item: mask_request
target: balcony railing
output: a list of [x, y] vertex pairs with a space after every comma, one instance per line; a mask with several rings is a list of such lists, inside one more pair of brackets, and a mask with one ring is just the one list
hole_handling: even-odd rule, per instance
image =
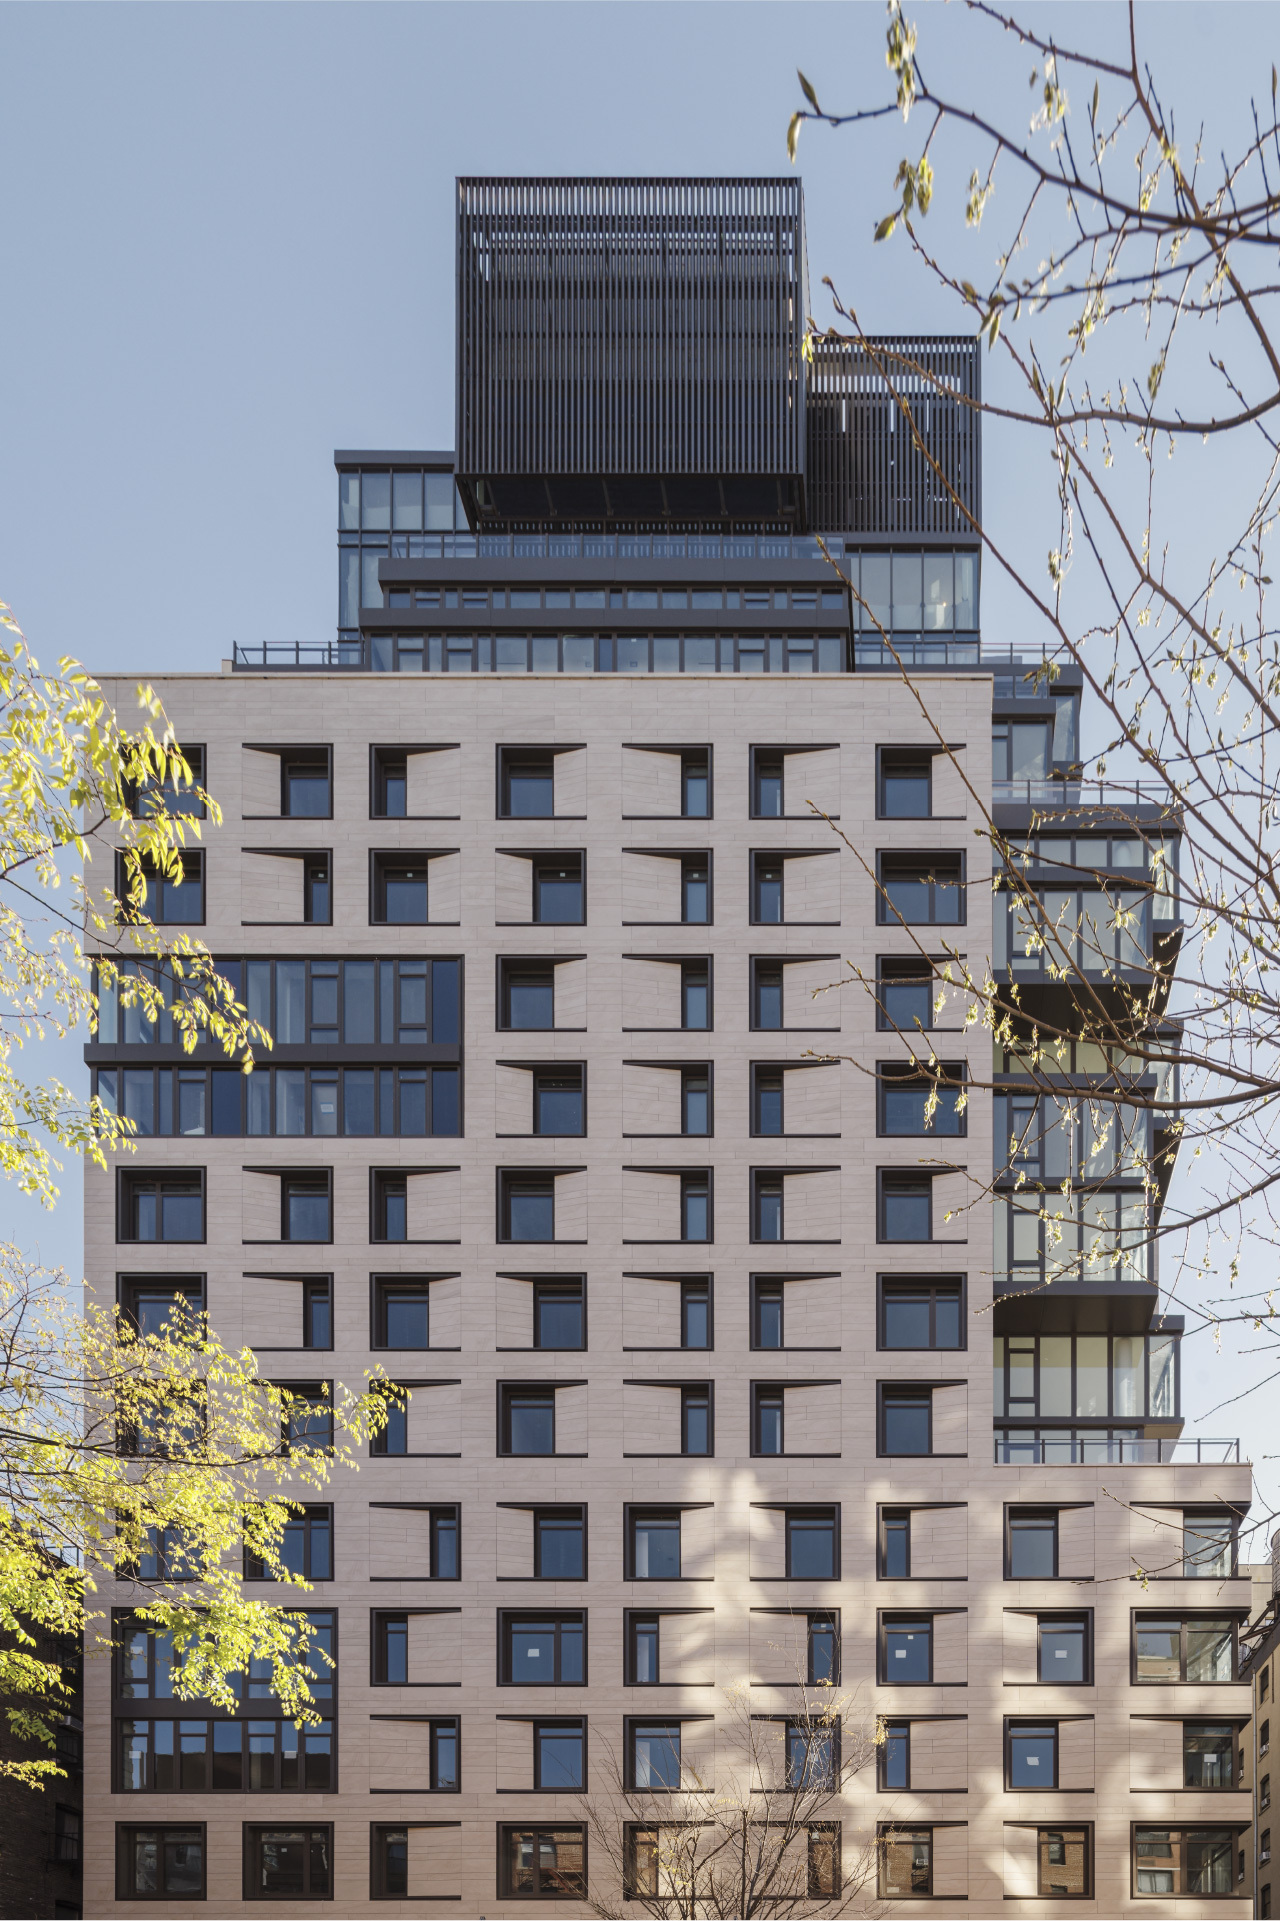
[[1167, 784], [1158, 781], [1081, 780], [1058, 776], [1016, 779], [993, 780], [993, 800], [994, 804], [1043, 805], [1080, 809], [1162, 806], [1174, 810], [1179, 804], [1171, 798]]
[[1240, 1443], [1238, 1438], [1191, 1437], [1155, 1438], [1122, 1436], [1118, 1434], [1083, 1434], [1058, 1436], [997, 1430], [994, 1436], [994, 1459], [996, 1465], [1172, 1465], [1240, 1463]]

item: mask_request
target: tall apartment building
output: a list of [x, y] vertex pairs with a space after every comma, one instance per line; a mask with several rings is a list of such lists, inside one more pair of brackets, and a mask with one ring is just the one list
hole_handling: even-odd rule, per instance
[[[1251, 1481], [1235, 1450], [1180, 1442], [1179, 1319], [1161, 1313], [1139, 1177], [1121, 1153], [1055, 1255], [1013, 1184], [968, 1208], [1016, 1129], [1030, 1190], [1070, 1171], [1014, 1053], [997, 1058], [954, 992], [935, 1013], [925, 957], [953, 948], [1018, 980], [1028, 1016], [1066, 1003], [993, 889], [982, 807], [1023, 844], [1034, 885], [1091, 903], [1079, 867], [1108, 873], [1137, 915], [1108, 964], [1129, 974], [1177, 942], [1176, 909], [1151, 899], [1149, 844], [1172, 827], [1136, 794], [1080, 786], [1080, 675], [1045, 686], [980, 640], [980, 557], [966, 509], [979, 512], [978, 350], [965, 339], [885, 341], [919, 441], [870, 358], [833, 343], [802, 359], [807, 280], [800, 186], [784, 181], [460, 181], [456, 450], [338, 453], [339, 630], [331, 642], [241, 647], [220, 672], [167, 675], [158, 691], [224, 815], [156, 912], [199, 931], [276, 1043], [251, 1078], [109, 1010], [90, 1056], [98, 1088], [138, 1122], [138, 1153], [86, 1178], [86, 1271], [97, 1294], [136, 1308], [188, 1289], [273, 1380], [354, 1383], [376, 1362], [413, 1394], [382, 1448], [299, 1518], [293, 1548], [337, 1661], [320, 1728], [297, 1731], [257, 1697], [236, 1721], [174, 1701], [119, 1588], [118, 1655], [87, 1670], [86, 1912], [239, 1913], [271, 1900], [354, 1913], [577, 1914], [595, 1869], [582, 1811], [608, 1753], [654, 1790], [716, 1775], [726, 1687], [748, 1683], [753, 1712], [784, 1725], [798, 1688], [780, 1647], [860, 1695], [888, 1737], [838, 1806], [844, 1863], [869, 1835], [886, 1837], [866, 1899], [982, 1915], [1229, 1911], [1250, 1811], [1233, 1756], [1250, 1704], [1236, 1649], [1250, 1599], [1234, 1544]], [[941, 1059], [982, 1079], [963, 1113], [945, 1099], [930, 1133], [902, 1034], [918, 1020]], [[819, 534], [889, 632], [908, 678], [821, 555]], [[1081, 1045], [1063, 1100], [1105, 1068]], [[831, 1858], [815, 1853], [815, 1909]]]

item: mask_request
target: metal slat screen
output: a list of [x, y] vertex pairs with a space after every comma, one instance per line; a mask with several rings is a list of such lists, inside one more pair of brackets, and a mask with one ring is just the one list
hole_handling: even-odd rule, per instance
[[458, 181], [457, 273], [458, 469], [463, 475], [801, 475], [805, 450], [805, 383], [800, 349], [806, 322], [803, 202], [800, 182], [786, 179], [472, 179]]
[[[970, 534], [975, 530], [959, 503], [977, 520], [980, 515], [980, 367], [978, 346], [973, 340], [906, 336], [873, 338], [866, 349], [835, 342], [817, 342], [809, 372], [807, 407], [807, 503], [809, 524], [817, 528], [883, 535]], [[899, 398], [910, 408], [911, 423], [904, 416]], [[917, 446], [912, 421], [923, 445]]]

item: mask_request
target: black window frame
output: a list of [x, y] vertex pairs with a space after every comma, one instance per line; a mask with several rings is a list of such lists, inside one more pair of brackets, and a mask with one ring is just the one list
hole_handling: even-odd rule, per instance
[[[915, 1611], [891, 1609], [879, 1611], [877, 1625], [877, 1667], [879, 1684], [903, 1687], [933, 1686], [937, 1684], [935, 1679], [936, 1653], [935, 1611]], [[888, 1636], [894, 1631], [928, 1634], [928, 1675], [922, 1681], [904, 1681], [895, 1679], [888, 1670]]]
[[[1174, 1606], [1165, 1611], [1147, 1607], [1131, 1610], [1130, 1637], [1130, 1685], [1139, 1687], [1204, 1686], [1231, 1685], [1230, 1681], [1220, 1683], [1188, 1680], [1188, 1626], [1205, 1622], [1229, 1622], [1231, 1632], [1232, 1680], [1241, 1679], [1240, 1628], [1240, 1611], [1226, 1607], [1201, 1609]], [[1179, 1676], [1176, 1681], [1152, 1680], [1141, 1677], [1138, 1670], [1138, 1630], [1146, 1624], [1175, 1622], [1179, 1624]]]
[[[895, 1273], [877, 1275], [877, 1351], [903, 1354], [917, 1352], [962, 1353], [967, 1351], [967, 1276], [963, 1274], [915, 1276]], [[890, 1345], [887, 1338], [886, 1304], [894, 1298], [906, 1298], [908, 1294], [921, 1295], [929, 1295], [929, 1324], [930, 1340], [927, 1346], [915, 1347], [898, 1344]], [[957, 1300], [960, 1338], [955, 1346], [942, 1346], [936, 1341], [938, 1298]], [[901, 1246], [926, 1243], [896, 1243]]]
[[[207, 1900], [208, 1868], [207, 1822], [201, 1821], [161, 1822], [134, 1821], [124, 1822], [117, 1821], [115, 1825], [116, 1869], [116, 1900], [121, 1901], [154, 1901]], [[139, 1834], [155, 1834], [160, 1839], [159, 1858], [162, 1871], [159, 1877], [163, 1882], [164, 1836], [198, 1835], [201, 1854], [200, 1888], [198, 1893], [172, 1892], [162, 1885], [153, 1892], [141, 1891], [132, 1886], [133, 1874], [132, 1837]]]
[[[710, 1063], [688, 1063], [681, 1068], [681, 1138], [706, 1139], [714, 1135], [714, 1119], [713, 1068]], [[705, 1094], [707, 1124], [704, 1130], [696, 1130], [689, 1128], [689, 1095], [700, 1091]], [[702, 1084], [699, 1090], [697, 1082]]]
[[[370, 744], [370, 772], [369, 819], [408, 819], [408, 777], [410, 754], [408, 748], [389, 744], [384, 745]], [[403, 778], [405, 804], [403, 811], [393, 812], [386, 806], [388, 780], [397, 777]], [[397, 772], [403, 767], [403, 775]]]
[[[652, 1504], [627, 1504], [624, 1511], [624, 1579], [628, 1581], [659, 1581], [667, 1579], [684, 1579], [683, 1528], [683, 1507], [678, 1504], [657, 1502]], [[653, 1521], [672, 1522], [676, 1524], [679, 1558], [679, 1571], [674, 1575], [637, 1575], [636, 1570], [636, 1532], [641, 1523]]]
[[[876, 1032], [909, 1034], [934, 1031], [934, 1004], [938, 982], [934, 967], [928, 959], [896, 956], [878, 956], [877, 961], [876, 1004]], [[890, 1019], [884, 1005], [884, 990], [887, 985], [906, 981], [926, 983], [925, 997], [927, 1017], [918, 1030], [914, 1027], [904, 1028]]]
[[[785, 1018], [785, 960], [768, 956], [751, 956], [749, 966], [749, 1030], [753, 1032], [787, 1032]], [[769, 986], [773, 984], [772, 977], [776, 969], [779, 1020], [776, 1025], [763, 1023], [760, 1017], [760, 998], [762, 970], [769, 978]]]
[[[680, 1281], [680, 1347], [682, 1351], [708, 1353], [714, 1350], [715, 1342], [714, 1317], [714, 1278], [709, 1275], [705, 1277], [690, 1277]], [[688, 1338], [690, 1305], [705, 1299], [707, 1340], [703, 1343], [693, 1343]]]
[[[589, 1571], [588, 1504], [544, 1503], [532, 1509], [532, 1539], [533, 1553], [530, 1579], [535, 1580], [587, 1580]], [[581, 1541], [582, 1573], [576, 1576], [542, 1571], [543, 1546], [541, 1528], [548, 1523], [562, 1523], [576, 1518]]]
[[[497, 750], [497, 779], [495, 803], [495, 818], [502, 820], [534, 819], [543, 820], [555, 818], [555, 774], [556, 748], [530, 743], [526, 745], [498, 745]], [[551, 806], [546, 813], [511, 812], [511, 790], [512, 770], [517, 767], [547, 769], [542, 778], [549, 782]]]
[[333, 911], [332, 855], [327, 851], [316, 851], [302, 857], [303, 907], [303, 925], [333, 925]]
[[[333, 1350], [333, 1313], [334, 1299], [332, 1277], [327, 1275], [306, 1278], [301, 1284], [303, 1313], [302, 1348], [309, 1351], [326, 1352]], [[327, 1330], [328, 1339], [315, 1339], [317, 1333]], [[323, 1325], [318, 1327], [319, 1311], [323, 1307]]]
[[[556, 1387], [548, 1383], [498, 1382], [499, 1424], [497, 1453], [500, 1458], [523, 1459], [552, 1459], [556, 1453]], [[551, 1448], [533, 1453], [515, 1452], [511, 1445], [511, 1423], [513, 1404], [521, 1401], [550, 1409]]]
[[[842, 1823], [838, 1821], [808, 1822], [806, 1832], [806, 1885], [809, 1898], [826, 1902], [838, 1900], [843, 1890], [842, 1837]], [[828, 1875], [823, 1873], [820, 1858], [820, 1844], [829, 1854], [832, 1872]]]
[[[539, 1352], [585, 1352], [588, 1347], [586, 1276], [538, 1276], [531, 1283], [532, 1311], [531, 1350]], [[570, 1345], [544, 1343], [540, 1338], [539, 1311], [544, 1302], [558, 1298], [564, 1302], [575, 1298], [580, 1306], [581, 1338], [577, 1343]]]
[[[753, 1458], [784, 1458], [786, 1451], [785, 1432], [786, 1422], [784, 1385], [776, 1382], [751, 1382], [750, 1387], [750, 1453]], [[762, 1420], [766, 1410], [777, 1415], [778, 1449], [765, 1449], [762, 1443]]]
[[636, 1738], [644, 1730], [664, 1730], [668, 1740], [673, 1729], [675, 1734], [674, 1751], [682, 1780], [684, 1769], [683, 1742], [683, 1719], [677, 1715], [655, 1715], [628, 1715], [624, 1717], [624, 1783], [627, 1791], [656, 1795], [681, 1792], [680, 1781], [675, 1787], [650, 1785], [642, 1788], [636, 1787]]
[[[917, 748], [909, 746], [878, 746], [876, 750], [876, 819], [881, 820], [920, 820], [933, 818], [933, 794], [932, 775], [935, 750], [926, 746]], [[891, 777], [890, 770], [896, 767], [921, 767], [926, 767], [927, 797], [928, 804], [924, 813], [916, 812], [907, 813], [891, 810], [886, 805], [886, 780]]]
[[[918, 856], [906, 850], [877, 850], [876, 865], [876, 924], [880, 926], [963, 926], [967, 924], [967, 865], [964, 850], [923, 850]], [[890, 903], [886, 874], [909, 865], [915, 870], [915, 878], [925, 882], [929, 889], [929, 913], [924, 919], [908, 920]], [[940, 919], [937, 913], [937, 890], [940, 884], [957, 888], [957, 916], [953, 919]]]
[[[313, 745], [300, 744], [283, 747], [278, 751], [280, 787], [280, 819], [332, 819], [334, 815], [334, 774], [332, 745]], [[323, 767], [323, 779], [326, 791], [327, 805], [323, 811], [294, 813], [290, 805], [290, 786], [293, 770], [315, 769]]]
[[[933, 1385], [927, 1383], [877, 1382], [877, 1458], [900, 1459], [921, 1459], [933, 1457], [934, 1451]], [[922, 1450], [913, 1449], [909, 1452], [891, 1451], [888, 1444], [888, 1409], [892, 1406], [923, 1406], [926, 1410], [926, 1426], [928, 1445]]]
[[[877, 1578], [881, 1580], [911, 1579], [912, 1508], [899, 1506], [880, 1506], [877, 1518]], [[889, 1548], [890, 1529], [902, 1531], [905, 1567], [901, 1573], [891, 1572]]]
[[876, 1064], [877, 1137], [883, 1139], [916, 1139], [948, 1141], [967, 1138], [968, 1106], [955, 1115], [956, 1130], [944, 1132], [936, 1124], [909, 1131], [889, 1129], [887, 1118], [887, 1093], [894, 1084], [925, 1091], [926, 1102], [930, 1083], [939, 1082], [939, 1109], [944, 1098], [953, 1095], [958, 1099], [960, 1090], [955, 1084], [968, 1085], [964, 1061], [939, 1061], [937, 1074], [925, 1068], [913, 1069], [910, 1064], [880, 1060]]
[[[825, 1610], [811, 1610], [806, 1612], [806, 1684], [810, 1686], [840, 1685], [842, 1668], [841, 1612], [839, 1608]], [[815, 1633], [821, 1630], [829, 1631], [832, 1638], [832, 1671], [828, 1676], [819, 1675], [814, 1657], [815, 1649]]]
[[[750, 1173], [750, 1204], [749, 1237], [751, 1245], [778, 1246], [786, 1243], [786, 1170], [771, 1168], [751, 1168]], [[765, 1236], [761, 1231], [762, 1220], [761, 1203], [765, 1193], [772, 1195], [776, 1187], [779, 1231], [777, 1235]]]
[[[713, 857], [710, 851], [685, 853], [680, 856], [680, 924], [688, 926], [710, 926], [714, 924], [714, 890]], [[700, 918], [690, 917], [690, 886], [700, 884], [706, 888], [706, 915]]]
[[[1004, 1514], [1004, 1580], [1009, 1581], [1060, 1579], [1060, 1511], [1057, 1507], [1032, 1504], [1006, 1504]], [[1016, 1574], [1013, 1570], [1013, 1536], [1020, 1526], [1043, 1528], [1046, 1523], [1052, 1523], [1053, 1563], [1051, 1573]]]
[[[690, 1245], [711, 1245], [715, 1239], [714, 1218], [714, 1177], [711, 1169], [699, 1171], [690, 1170], [680, 1174], [680, 1243]], [[690, 1203], [700, 1197], [705, 1199], [707, 1233], [702, 1236], [693, 1236], [688, 1232]]]
[[[554, 960], [538, 960], [521, 957], [509, 957], [499, 956], [498, 961], [498, 983], [496, 1032], [555, 1032], [556, 966]], [[551, 998], [551, 1021], [544, 1026], [515, 1026], [511, 1019], [511, 988], [513, 979], [528, 977], [531, 984], [542, 986], [549, 982]]]
[[[1038, 1610], [1036, 1614], [1036, 1684], [1063, 1687], [1092, 1687], [1094, 1683], [1093, 1638], [1093, 1621], [1092, 1610], [1067, 1611], [1062, 1612]], [[1045, 1672], [1044, 1655], [1044, 1632], [1069, 1628], [1080, 1628], [1082, 1640], [1082, 1678], [1078, 1681], [1063, 1681], [1056, 1676]]]
[[[911, 1723], [909, 1718], [894, 1715], [884, 1720], [884, 1740], [877, 1753], [877, 1792], [905, 1792], [911, 1789]], [[900, 1781], [890, 1780], [891, 1743], [900, 1744], [904, 1763], [903, 1773], [905, 1778]]]
[[[786, 819], [786, 748], [766, 744], [751, 746], [750, 751], [749, 782], [749, 819]], [[760, 805], [762, 782], [766, 779], [772, 780], [775, 775], [763, 772], [766, 765], [771, 768], [775, 762], [777, 767], [778, 800], [779, 804], [777, 812], [763, 812]]]
[[[505, 1687], [540, 1686], [588, 1686], [589, 1679], [588, 1609], [554, 1609], [544, 1610], [503, 1608], [498, 1611], [498, 1685]], [[549, 1680], [534, 1682], [527, 1679], [513, 1679], [512, 1634], [523, 1624], [550, 1624], [554, 1634], [553, 1672]], [[578, 1682], [564, 1678], [562, 1672], [562, 1630], [567, 1625], [581, 1629], [582, 1675]]]
[[196, 789], [207, 789], [206, 766], [206, 745], [202, 743], [181, 743], [179, 750], [191, 773], [191, 785], [178, 788], [168, 779], [157, 785], [154, 781], [123, 783], [125, 804], [131, 817], [137, 819], [153, 819], [163, 815], [175, 817], [202, 819], [208, 817], [204, 801], [198, 801], [194, 807], [184, 808], [169, 805], [170, 796], [175, 800], [181, 795], [192, 795]]
[[[392, 1169], [370, 1168], [370, 1242], [374, 1245], [400, 1246], [408, 1244], [408, 1177], [405, 1172]], [[392, 1235], [387, 1230], [389, 1200], [397, 1200], [403, 1204], [405, 1230], [403, 1235]]]
[[[587, 1786], [587, 1717], [548, 1714], [530, 1717], [533, 1763], [533, 1793], [585, 1793]], [[576, 1730], [580, 1741], [581, 1780], [577, 1788], [543, 1784], [541, 1777], [540, 1734], [544, 1730], [561, 1733]]]
[[[681, 1012], [680, 1031], [693, 1032], [711, 1032], [714, 1026], [713, 991], [713, 962], [710, 957], [682, 959], [680, 963], [681, 975]], [[702, 1026], [691, 1026], [688, 1021], [690, 987], [702, 986], [706, 996], [707, 1020]]]
[[[681, 1456], [692, 1459], [709, 1459], [715, 1456], [714, 1382], [680, 1386]], [[698, 1450], [690, 1449], [690, 1411], [699, 1407], [705, 1411], [707, 1447]]]
[[[1065, 1822], [1058, 1824], [1045, 1824], [1036, 1826], [1037, 1878], [1037, 1898], [1063, 1901], [1090, 1900], [1094, 1899], [1094, 1828], [1092, 1822]], [[1080, 1835], [1083, 1842], [1084, 1868], [1084, 1887], [1077, 1895], [1058, 1892], [1043, 1885], [1044, 1870], [1046, 1865], [1043, 1846], [1044, 1838], [1055, 1835], [1068, 1836]]]
[[[520, 1169], [498, 1169], [499, 1193], [498, 1241], [502, 1244], [515, 1245], [546, 1246], [554, 1244], [556, 1237], [556, 1207], [555, 1174], [551, 1171]], [[552, 1206], [552, 1234], [534, 1241], [515, 1240], [511, 1232], [511, 1199], [519, 1192], [541, 1193], [544, 1189], [548, 1191]]]
[[[842, 1544], [841, 1503], [831, 1503], [787, 1503], [784, 1508], [784, 1578], [790, 1580], [841, 1580]], [[826, 1576], [794, 1571], [793, 1539], [796, 1523], [810, 1523], [819, 1519], [825, 1520], [830, 1528], [832, 1555], [832, 1572]]]
[[[369, 854], [369, 925], [381, 927], [424, 927], [430, 925], [430, 873], [431, 855], [425, 850], [401, 849], [372, 849]], [[392, 920], [388, 917], [386, 899], [387, 884], [390, 878], [415, 881], [420, 867], [423, 892], [423, 912], [421, 918]]]
[[[878, 1862], [877, 1881], [877, 1896], [881, 1899], [896, 1901], [934, 1899], [935, 1824], [914, 1822], [907, 1824], [878, 1824], [876, 1837]], [[923, 1840], [927, 1844], [929, 1852], [927, 1875], [927, 1885], [906, 1895], [892, 1892], [886, 1887], [885, 1853], [888, 1845], [909, 1842], [914, 1846]]]
[[[1180, 1899], [1223, 1900], [1230, 1898], [1237, 1885], [1235, 1873], [1236, 1838], [1242, 1827], [1241, 1823], [1180, 1822], [1173, 1820], [1163, 1823], [1141, 1819], [1130, 1823], [1130, 1898], [1136, 1901], [1175, 1901]], [[1231, 1866], [1231, 1893], [1205, 1893], [1176, 1887], [1172, 1893], [1144, 1893], [1137, 1890], [1138, 1867], [1137, 1849], [1139, 1833], [1165, 1833], [1180, 1844], [1180, 1851], [1169, 1857], [1178, 1861], [1178, 1872], [1185, 1881], [1185, 1843], [1189, 1836], [1216, 1836], [1220, 1842], [1228, 1841]], [[1263, 1846], [1269, 1838], [1269, 1831], [1264, 1831], [1259, 1842], [1259, 1864], [1264, 1865]]]
[[[177, 850], [182, 867], [182, 882], [178, 883], [158, 873], [153, 862], [143, 857], [141, 865], [147, 891], [145, 900], [138, 908], [129, 903], [127, 866], [122, 852], [115, 856], [114, 891], [122, 906], [116, 911], [119, 924], [136, 924], [147, 921], [156, 926], [201, 926], [206, 923], [207, 911], [205, 848], [188, 848]], [[170, 889], [177, 885], [184, 888], [194, 883], [198, 888], [198, 913], [193, 915], [170, 913]]]
[[[548, 852], [533, 856], [530, 862], [531, 872], [531, 924], [551, 926], [587, 925], [587, 858], [585, 850], [566, 849], [561, 852]], [[566, 871], [575, 865], [577, 869], [576, 884], [579, 890], [579, 914], [576, 920], [543, 920], [540, 911], [540, 889], [544, 876], [554, 869], [567, 870], [556, 877], [567, 881], [573, 877]]]
[[[243, 1879], [242, 1898], [246, 1901], [289, 1900], [334, 1900], [334, 1823], [307, 1821], [294, 1824], [279, 1822], [244, 1823], [242, 1834], [243, 1860]], [[264, 1837], [274, 1832], [294, 1833], [300, 1831], [307, 1834], [305, 1880], [310, 1881], [310, 1851], [316, 1836], [322, 1834], [327, 1837], [328, 1865], [328, 1890], [314, 1890], [308, 1884], [299, 1896], [292, 1893], [271, 1895], [258, 1892], [256, 1884], [259, 1880], [258, 1853]]]
[[[142, 1246], [206, 1245], [208, 1236], [207, 1167], [184, 1169], [163, 1168], [117, 1169], [116, 1239], [118, 1244]], [[171, 1190], [190, 1199], [193, 1188], [199, 1195], [201, 1214], [201, 1231], [198, 1237], [176, 1241], [160, 1234], [146, 1239], [125, 1230], [135, 1225], [138, 1194], [150, 1185], [156, 1189], [158, 1210], [157, 1225], [161, 1224], [164, 1192]]]
[[[782, 853], [771, 850], [751, 850], [749, 878], [749, 926], [786, 926], [786, 860]], [[763, 878], [762, 869], [775, 868], [779, 869], [777, 879], [779, 912], [777, 918], [763, 919], [761, 913], [761, 887]], [[775, 884], [771, 879], [768, 884]]]
[[[334, 1236], [334, 1201], [332, 1168], [282, 1170], [279, 1175], [280, 1185], [281, 1225], [280, 1239], [282, 1244], [304, 1246], [332, 1245]], [[295, 1237], [289, 1234], [289, 1204], [291, 1196], [318, 1195], [323, 1188], [328, 1218], [328, 1232], [320, 1237]]]
[[[714, 817], [714, 792], [713, 747], [709, 744], [704, 747], [686, 747], [680, 751], [681, 819], [710, 819]], [[706, 807], [702, 812], [694, 813], [689, 810], [690, 782], [699, 778], [697, 771], [700, 767], [706, 771], [701, 776], [706, 788]]]
[[[877, 1242], [882, 1245], [921, 1246], [932, 1244], [934, 1240], [934, 1229], [932, 1198], [933, 1175], [909, 1169], [881, 1168], [877, 1170]], [[887, 1234], [886, 1203], [888, 1195], [894, 1191], [905, 1193], [908, 1188], [923, 1186], [928, 1209], [928, 1236], [898, 1239]]]
[[[304, 1579], [314, 1583], [336, 1579], [336, 1535], [334, 1509], [332, 1502], [308, 1502], [299, 1504], [300, 1511], [290, 1513], [287, 1528], [301, 1528], [303, 1545], [302, 1566], [299, 1571]], [[260, 1558], [253, 1556], [246, 1545], [243, 1552], [243, 1580], [247, 1582], [269, 1581], [273, 1578]], [[327, 1538], [326, 1546], [329, 1569], [327, 1575], [312, 1572], [313, 1557], [312, 1535], [323, 1531]]]
[[[624, 1612], [624, 1686], [662, 1686], [662, 1611], [626, 1608]], [[655, 1673], [652, 1679], [643, 1682], [637, 1679], [638, 1669], [637, 1647], [639, 1632], [653, 1628]]]
[[[588, 1830], [586, 1824], [562, 1822], [542, 1823], [499, 1823], [498, 1828], [498, 1867], [497, 1882], [500, 1898], [507, 1900], [553, 1900], [563, 1903], [569, 1900], [585, 1901], [588, 1885]], [[544, 1839], [550, 1840], [561, 1836], [572, 1836], [580, 1846], [582, 1863], [580, 1892], [569, 1892], [559, 1880], [544, 1889], [541, 1885], [540, 1847]], [[533, 1874], [536, 1885], [527, 1891], [514, 1888], [510, 1867], [511, 1844], [517, 1836], [531, 1834], [533, 1842]]]
[[[1054, 1716], [1039, 1720], [1032, 1717], [1020, 1715], [1006, 1715], [1004, 1719], [1003, 1744], [1004, 1792], [1015, 1794], [1031, 1794], [1058, 1790], [1060, 1777], [1060, 1720]], [[1033, 1736], [1050, 1739], [1052, 1743], [1052, 1777], [1047, 1786], [1039, 1780], [1033, 1785], [1026, 1783], [1015, 1785], [1013, 1777], [1013, 1744], [1018, 1735]]]
[[[431, 1349], [431, 1318], [430, 1295], [433, 1276], [404, 1273], [375, 1273], [370, 1276], [370, 1349], [375, 1352], [402, 1353], [421, 1353]], [[425, 1341], [411, 1346], [392, 1345], [388, 1338], [388, 1308], [390, 1301], [398, 1297], [421, 1300], [425, 1309]]]
[[[553, 1063], [549, 1062], [532, 1070], [530, 1074], [532, 1105], [530, 1134], [535, 1138], [562, 1139], [581, 1138], [587, 1135], [587, 1066], [585, 1062]], [[540, 1125], [540, 1096], [544, 1083], [559, 1081], [566, 1085], [558, 1091], [569, 1091], [568, 1083], [575, 1078], [579, 1109], [579, 1125], [577, 1129], [552, 1131], [542, 1129]]]
[[[751, 1062], [750, 1067], [750, 1137], [755, 1138], [783, 1138], [786, 1133], [786, 1071], [782, 1063], [764, 1062]], [[765, 1129], [761, 1124], [760, 1099], [764, 1080], [771, 1083], [776, 1079], [777, 1084], [778, 1112], [780, 1125], [775, 1129]]]
[[[1241, 1772], [1237, 1768], [1236, 1743], [1238, 1723], [1226, 1718], [1197, 1717], [1184, 1719], [1181, 1724], [1183, 1756], [1183, 1788], [1187, 1791], [1210, 1793], [1236, 1793], [1241, 1787]], [[1221, 1749], [1227, 1755], [1229, 1780], [1214, 1785], [1188, 1780], [1188, 1740], [1198, 1734], [1202, 1739], [1212, 1734], [1220, 1738], [1225, 1734], [1225, 1748]], [[1264, 1810], [1270, 1806], [1270, 1776], [1263, 1776], [1259, 1783], [1259, 1809]]]

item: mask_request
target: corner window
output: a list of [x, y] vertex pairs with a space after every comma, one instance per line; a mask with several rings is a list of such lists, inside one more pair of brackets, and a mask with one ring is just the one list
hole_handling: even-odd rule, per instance
[[1221, 1896], [1233, 1894], [1234, 1832], [1230, 1829], [1138, 1828], [1134, 1829], [1134, 1887], [1136, 1895], [1167, 1897], [1183, 1895]]
[[[1208, 1790], [1228, 1790], [1236, 1787], [1235, 1764], [1235, 1728], [1233, 1723], [1183, 1722], [1184, 1785], [1187, 1789]], [[1270, 1794], [1260, 1800], [1265, 1807]]]

